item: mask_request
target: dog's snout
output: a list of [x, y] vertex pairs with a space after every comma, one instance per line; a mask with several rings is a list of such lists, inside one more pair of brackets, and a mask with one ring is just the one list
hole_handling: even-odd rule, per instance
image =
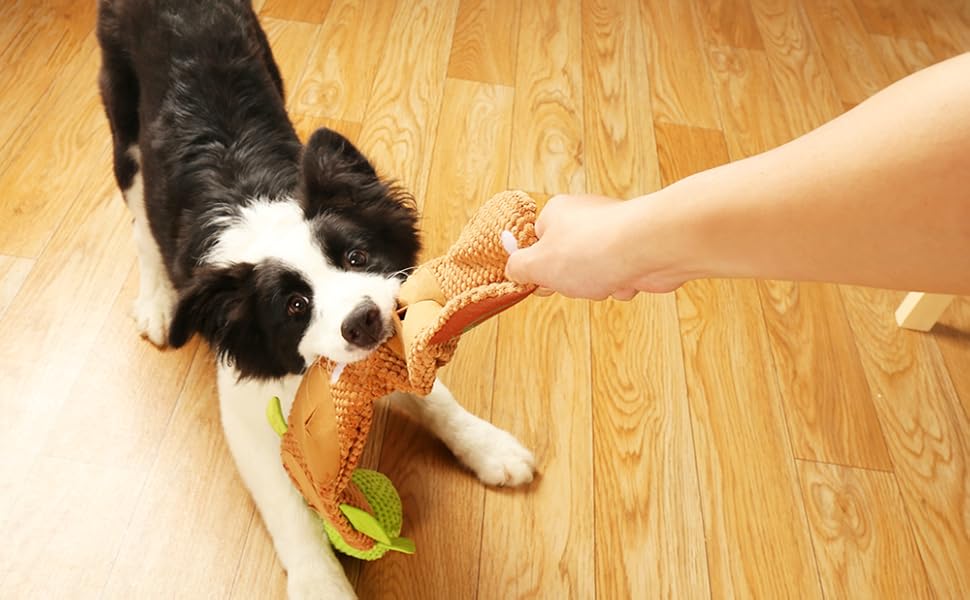
[[380, 309], [374, 302], [368, 299], [360, 304], [346, 317], [341, 326], [341, 333], [344, 339], [352, 345], [364, 348], [369, 348], [380, 342], [384, 331], [384, 325], [382, 321]]

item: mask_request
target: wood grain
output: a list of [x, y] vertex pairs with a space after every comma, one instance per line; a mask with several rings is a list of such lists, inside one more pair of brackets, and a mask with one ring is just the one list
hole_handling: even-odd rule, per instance
[[692, 281], [677, 293], [700, 487], [705, 526], [712, 595], [716, 597], [780, 597], [821, 598], [809, 532], [790, 449], [756, 287], [751, 281]]
[[518, 49], [511, 167], [509, 187], [552, 194], [562, 192], [581, 193], [586, 189], [583, 153], [581, 46], [581, 12], [578, 4], [557, 2], [552, 0], [522, 3]]
[[694, 12], [697, 17], [702, 38], [708, 46], [741, 48], [755, 50], [762, 50], [764, 45], [748, 0], [696, 0], [693, 4]]
[[720, 124], [714, 99], [714, 93], [705, 63], [705, 57], [692, 6], [687, 2], [669, 2], [665, 0], [640, 0], [641, 28], [645, 37], [648, 70], [651, 84], [650, 88], [651, 106], [654, 121], [708, 128], [719, 128]]
[[514, 84], [520, 0], [462, 0], [459, 7], [449, 62], [448, 77], [510, 86]]
[[900, 294], [861, 288], [842, 288], [847, 310], [857, 340], [865, 372], [870, 384], [896, 474], [914, 531], [914, 536], [936, 597], [960, 597], [970, 586], [970, 572], [965, 568], [970, 562], [970, 523], [966, 518], [970, 505], [970, 418], [960, 407], [958, 398], [939, 351], [931, 337], [897, 328], [892, 313], [900, 298]]
[[[471, 474], [462, 469], [448, 450], [418, 425], [392, 412], [384, 425], [379, 469], [393, 479], [405, 506], [405, 535], [414, 538], [418, 551], [414, 556], [396, 555], [362, 565], [358, 589], [362, 597], [384, 597], [391, 588], [397, 598], [415, 598], [438, 596], [450, 598], [474, 598], [479, 582], [480, 553], [492, 554], [482, 547], [482, 514], [484, 502], [484, 486]], [[424, 257], [429, 258], [445, 253], [479, 206], [492, 195], [504, 189], [508, 173], [508, 149], [511, 137], [512, 91], [509, 87], [458, 80], [446, 81], [437, 139], [422, 224], [425, 235]], [[486, 419], [491, 417], [498, 321], [492, 319], [462, 337], [461, 347], [454, 360], [441, 374], [442, 380], [469, 411]], [[449, 564], [447, 577], [440, 570], [441, 564]], [[379, 440], [380, 433], [374, 427], [371, 435]]]
[[[38, 260], [0, 321], [0, 371], [0, 410], [5, 416], [0, 422], [0, 510], [4, 506], [40, 451], [58, 413], [80, 371], [83, 356], [90, 351], [116, 297], [134, 261], [129, 242], [130, 228], [126, 211], [119, 197], [109, 193], [109, 180], [102, 174], [102, 184], [92, 196], [75, 205], [66, 217], [72, 225], [59, 231]], [[88, 169], [108, 167], [91, 162]]]
[[710, 47], [709, 52], [709, 62], [716, 89], [719, 108], [730, 159], [735, 160], [754, 155], [787, 142], [793, 137], [789, 125], [785, 106], [773, 80], [769, 62], [764, 52], [724, 47]]
[[251, 518], [245, 543], [232, 585], [230, 599], [235, 600], [248, 600], [252, 598], [286, 598], [286, 575], [277, 557], [274, 546], [258, 512], [254, 511]]
[[916, 2], [898, 2], [894, 0], [854, 0], [861, 17], [869, 32], [899, 38], [909, 39], [918, 41], [923, 39], [921, 32], [926, 26], [926, 21]]
[[284, 83], [284, 92], [288, 109], [293, 110], [297, 104], [292, 90], [301, 79], [304, 72], [307, 67], [307, 57], [318, 44], [319, 27], [305, 23], [264, 17], [260, 19], [265, 32]]
[[[24, 142], [12, 144], [10, 157], [0, 158], [4, 168], [0, 175], [0, 189], [4, 189], [4, 200], [0, 205], [0, 253], [28, 257], [37, 257], [76, 198], [91, 193], [90, 182], [101, 173], [91, 169], [110, 148], [110, 137], [96, 86], [91, 84], [83, 86], [65, 86], [55, 102], [44, 105], [48, 112], [31, 127], [20, 134]], [[97, 81], [96, 41], [91, 33], [77, 52], [86, 58], [75, 81]]]
[[785, 106], [790, 108], [789, 121], [792, 135], [802, 135], [841, 114], [843, 107], [822, 55], [812, 33], [811, 28], [799, 4], [794, 0], [752, 0], [754, 13], [765, 44], [766, 53], [779, 94]]
[[650, 87], [643, 37], [640, 31], [637, 6], [631, 3], [619, 4], [602, 0], [586, 0], [582, 8], [584, 104], [584, 127], [587, 191], [619, 198], [632, 198], [660, 188], [660, 182], [650, 110], [641, 105], [640, 99], [646, 97]]
[[[457, 0], [438, 2], [424, 1], [398, 3], [385, 44], [397, 51], [385, 53], [376, 73], [370, 101], [360, 136], [360, 146], [375, 163], [379, 171], [398, 180], [415, 195], [419, 208], [423, 205], [433, 147], [434, 131], [440, 108], [450, 44], [457, 11]], [[407, 71], [408, 77], [401, 77], [401, 71]]]
[[[703, 510], [711, 592], [713, 597], [821, 597], [808, 528], [800, 494], [769, 344], [757, 290], [753, 281], [693, 281], [676, 292], [700, 493]], [[710, 143], [701, 136], [668, 137], [669, 153], [685, 159], [671, 162], [666, 171], [674, 181], [707, 165], [728, 160], [724, 144]], [[683, 146], [673, 146], [680, 139]]]
[[278, 19], [292, 21], [299, 21], [317, 24], [322, 23], [327, 16], [330, 8], [331, 0], [264, 0], [260, 11], [261, 15]]
[[636, 598], [648, 592], [651, 597], [678, 598], [709, 598], [704, 525], [701, 511], [680, 340], [674, 295], [670, 295], [641, 296], [629, 303], [609, 302], [591, 304], [591, 356], [594, 456], [594, 497], [596, 529], [596, 588], [599, 598]]
[[818, 0], [802, 3], [812, 24], [815, 37], [818, 42], [839, 96], [843, 102], [859, 103], [884, 87], [890, 82], [885, 75], [871, 49], [870, 38], [852, 0]]
[[934, 598], [913, 537], [905, 508], [893, 474], [802, 461], [798, 461], [798, 469], [825, 595], [834, 598]]
[[531, 486], [520, 490], [487, 490], [485, 499], [482, 556], [478, 587], [478, 598], [524, 598], [539, 597], [585, 599], [594, 596], [594, 523], [592, 425], [590, 398], [590, 349], [588, 304], [557, 298], [530, 299], [499, 316], [499, 333], [495, 377], [492, 422], [516, 435], [524, 445], [534, 451], [541, 476]]
[[93, 344], [94, 351], [89, 355], [75, 358], [81, 365], [80, 372], [52, 423], [46, 444], [42, 445], [42, 455], [96, 464], [148, 471], [153, 463], [199, 344], [195, 339], [180, 351], [162, 351], [138, 335], [131, 311], [138, 289], [138, 268], [133, 266]]
[[780, 389], [785, 408], [794, 455], [799, 458], [874, 469], [891, 470], [892, 466], [852, 334], [837, 287], [823, 284], [759, 281], [759, 287]]
[[890, 81], [896, 81], [914, 72], [931, 65], [935, 62], [934, 56], [925, 42], [885, 36], [874, 34], [870, 36], [875, 54], [878, 56], [887, 74]]
[[327, 18], [320, 29], [316, 46], [303, 56], [306, 66], [302, 77], [291, 93], [293, 110], [309, 115], [358, 122], [363, 120], [371, 94], [375, 74], [382, 58], [396, 3], [388, 0], [334, 0]]
[[104, 588], [104, 596], [113, 598], [158, 597], [192, 597], [204, 589], [206, 597], [229, 597], [255, 509], [237, 472], [224, 440], [218, 409], [213, 356], [207, 352], [199, 352], [194, 359], [168, 428], [126, 531], [113, 568]]
[[925, 27], [921, 29], [922, 36], [932, 50], [937, 59], [942, 60], [970, 50], [970, 4], [962, 0], [919, 0], [915, 3], [919, 8], [925, 21]]
[[34, 265], [34, 260], [24, 258], [0, 255], [0, 321], [8, 307], [13, 301]]
[[715, 167], [726, 162], [728, 156], [724, 136], [720, 130], [712, 130], [662, 123], [656, 123], [657, 149], [662, 180], [662, 185], [666, 186], [695, 173]]
[[970, 354], [965, 349], [970, 342], [970, 301], [965, 298], [956, 298], [951, 304], [948, 310], [942, 316], [933, 330], [933, 338], [939, 347], [949, 374], [961, 401], [964, 413], [970, 416]]

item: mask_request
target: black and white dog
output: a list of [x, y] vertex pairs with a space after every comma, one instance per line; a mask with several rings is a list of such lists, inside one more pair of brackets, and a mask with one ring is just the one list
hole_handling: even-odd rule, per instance
[[[113, 138], [115, 177], [133, 216], [140, 271], [140, 291], [134, 310], [139, 330], [155, 344], [179, 347], [199, 332], [216, 352], [221, 415], [229, 446], [288, 573], [290, 598], [348, 598], [354, 594], [320, 529], [283, 471], [277, 437], [263, 415], [269, 398], [279, 395], [287, 412], [304, 368], [322, 356], [344, 363], [362, 359], [388, 336], [401, 276], [414, 264], [419, 248], [416, 214], [408, 194], [378, 177], [369, 161], [345, 137], [322, 128], [302, 147], [285, 112], [282, 81], [264, 33], [247, 0], [100, 0], [97, 31], [102, 50], [101, 91]], [[464, 411], [440, 382], [426, 399], [399, 395], [393, 400], [437, 435], [485, 484], [518, 485], [533, 479], [534, 457], [509, 434]]]

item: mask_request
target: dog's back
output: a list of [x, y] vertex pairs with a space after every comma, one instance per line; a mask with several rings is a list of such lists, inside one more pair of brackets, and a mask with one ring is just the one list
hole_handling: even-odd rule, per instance
[[[148, 0], [102, 0], [99, 5], [98, 35], [103, 54], [102, 93], [115, 138], [115, 172], [120, 187], [126, 190], [139, 170], [144, 178], [145, 202], [149, 222], [171, 224], [213, 222], [239, 204], [255, 197], [275, 198], [290, 195], [298, 183], [298, 162], [301, 146], [284, 110], [282, 80], [261, 27], [248, 1]], [[211, 233], [204, 228], [169, 227], [165, 232], [153, 226], [164, 260], [177, 284], [189, 274]]]

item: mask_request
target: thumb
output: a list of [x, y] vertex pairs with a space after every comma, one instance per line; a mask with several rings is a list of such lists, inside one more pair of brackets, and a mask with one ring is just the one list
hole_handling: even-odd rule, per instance
[[537, 247], [541, 240], [528, 247], [516, 251], [511, 254], [506, 265], [505, 274], [507, 278], [518, 283], [528, 284], [537, 283], [533, 278], [534, 277], [533, 268], [536, 261]]

